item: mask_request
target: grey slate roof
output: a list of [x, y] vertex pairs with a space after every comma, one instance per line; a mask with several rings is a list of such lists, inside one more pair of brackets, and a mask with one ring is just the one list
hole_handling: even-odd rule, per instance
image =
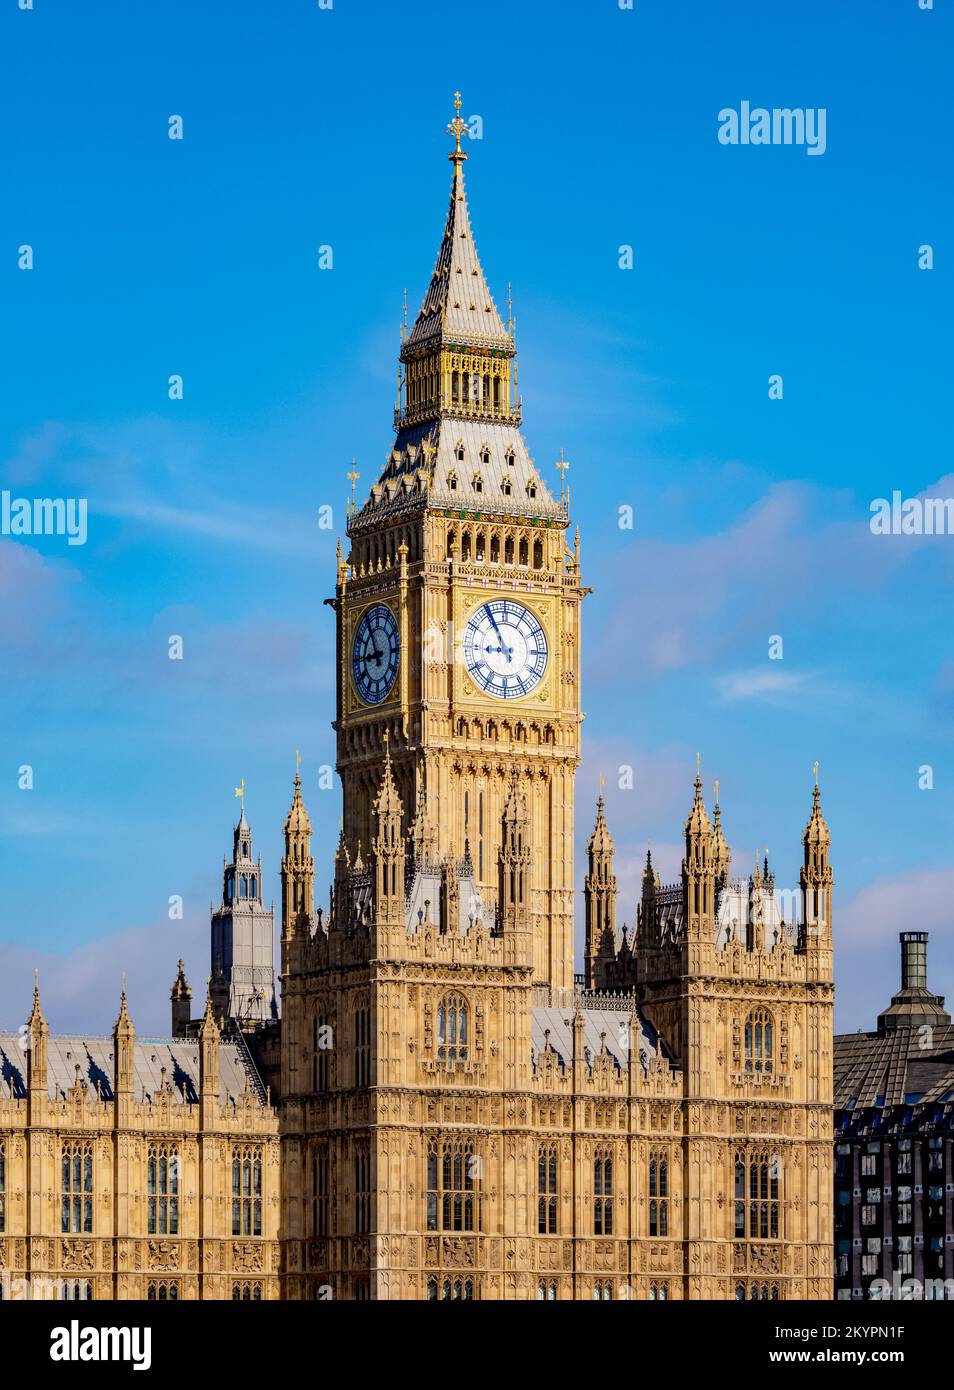
[[834, 1043], [834, 1084], [835, 1108], [842, 1111], [947, 1101], [949, 1092], [954, 1093], [954, 1024], [932, 1029], [929, 1047], [925, 1047], [926, 1036], [916, 1027], [881, 1033], [859, 1033], [836, 1036]]
[[[623, 1008], [584, 1006], [581, 1011], [584, 1019], [584, 1044], [592, 1062], [600, 1053], [603, 1033], [607, 1050], [621, 1070], [628, 1066], [628, 1042], [631, 1014], [628, 1002]], [[567, 1067], [573, 1064], [573, 1008], [535, 1007], [532, 1012], [532, 1043], [534, 1062], [546, 1046], [546, 1030], [550, 1030], [549, 1043]], [[662, 1043], [647, 1021], [637, 1014], [639, 1033], [635, 1043], [639, 1050], [642, 1064], [664, 1055]]]
[[455, 166], [447, 219], [433, 274], [419, 314], [409, 336], [408, 345], [412, 347], [442, 335], [463, 345], [484, 345], [490, 343], [512, 352], [513, 342], [503, 325], [489, 290], [479, 259], [471, 227], [462, 167]]
[[[174, 1039], [137, 1038], [135, 1050], [135, 1097], [138, 1102], [144, 1091], [147, 1099], [151, 1099], [159, 1092], [162, 1080], [162, 1066], [166, 1068], [166, 1082], [171, 1086], [173, 1100], [179, 1103], [197, 1103], [199, 1084], [199, 1047], [197, 1042]], [[76, 1065], [80, 1067], [80, 1078], [94, 1091], [98, 1082], [100, 1094], [106, 1100], [113, 1099], [113, 1037], [69, 1035], [50, 1035], [48, 1042], [49, 1095], [52, 1100], [63, 1099], [76, 1080]], [[22, 1034], [0, 1032], [0, 1098], [23, 1098], [27, 1091], [27, 1057], [21, 1045]], [[229, 1096], [237, 1098], [245, 1091], [247, 1079], [254, 1094], [256, 1077], [249, 1072], [238, 1047], [234, 1043], [222, 1042], [219, 1048], [220, 1101], [224, 1105]]]

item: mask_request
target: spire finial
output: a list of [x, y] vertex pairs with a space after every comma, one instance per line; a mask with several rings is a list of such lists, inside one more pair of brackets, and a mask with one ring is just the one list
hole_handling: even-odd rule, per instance
[[467, 124], [460, 114], [462, 103], [460, 91], [455, 91], [454, 98], [455, 115], [447, 128], [447, 132], [453, 135], [455, 139], [455, 149], [448, 157], [459, 169], [460, 164], [467, 158], [467, 154], [461, 150], [461, 137], [467, 128]]
[[555, 467], [561, 472], [561, 500], [565, 501], [567, 496], [566, 483], [566, 473], [570, 466], [570, 462], [565, 457], [565, 450], [561, 447], [560, 459], [555, 462]]
[[814, 784], [817, 789], [818, 787], [818, 775], [819, 763], [817, 759], [813, 765]]
[[355, 486], [357, 481], [360, 477], [360, 473], [356, 470], [356, 459], [352, 458], [350, 471], [345, 475], [351, 481], [351, 497], [348, 512], [349, 517], [353, 514], [356, 508], [355, 493]]
[[719, 795], [719, 781], [720, 780], [716, 779], [714, 785], [714, 789], [715, 803], [718, 807]]
[[234, 794], [241, 799], [241, 815], [244, 819], [246, 783], [243, 777], [240, 782], [239, 786], [235, 787]]

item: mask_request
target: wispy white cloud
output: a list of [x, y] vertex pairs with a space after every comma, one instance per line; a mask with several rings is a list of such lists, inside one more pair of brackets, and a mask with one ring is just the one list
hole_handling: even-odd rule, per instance
[[719, 677], [716, 683], [720, 697], [726, 701], [749, 700], [774, 700], [800, 691], [810, 679], [810, 673], [787, 672], [767, 667], [740, 671]]

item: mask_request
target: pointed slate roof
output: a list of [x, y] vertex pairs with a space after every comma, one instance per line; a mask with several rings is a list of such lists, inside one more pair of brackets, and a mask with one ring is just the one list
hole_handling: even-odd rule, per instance
[[467, 156], [460, 148], [460, 135], [467, 125], [457, 120], [449, 127], [457, 138], [457, 148], [448, 155], [454, 166], [448, 214], [433, 274], [419, 314], [409, 336], [406, 348], [412, 349], [442, 337], [454, 343], [499, 349], [510, 355], [514, 350], [513, 339], [504, 327], [489, 289], [479, 258], [472, 230], [463, 175], [463, 163]]
[[587, 854], [607, 856], [614, 854], [615, 847], [605, 817], [604, 799], [600, 793], [597, 803], [597, 813], [594, 827], [587, 845]]

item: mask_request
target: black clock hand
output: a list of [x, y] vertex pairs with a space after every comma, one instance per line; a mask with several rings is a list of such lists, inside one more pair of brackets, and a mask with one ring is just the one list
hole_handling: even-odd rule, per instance
[[503, 647], [503, 637], [489, 604], [485, 604], [484, 607], [487, 614], [501, 643], [501, 647]]

